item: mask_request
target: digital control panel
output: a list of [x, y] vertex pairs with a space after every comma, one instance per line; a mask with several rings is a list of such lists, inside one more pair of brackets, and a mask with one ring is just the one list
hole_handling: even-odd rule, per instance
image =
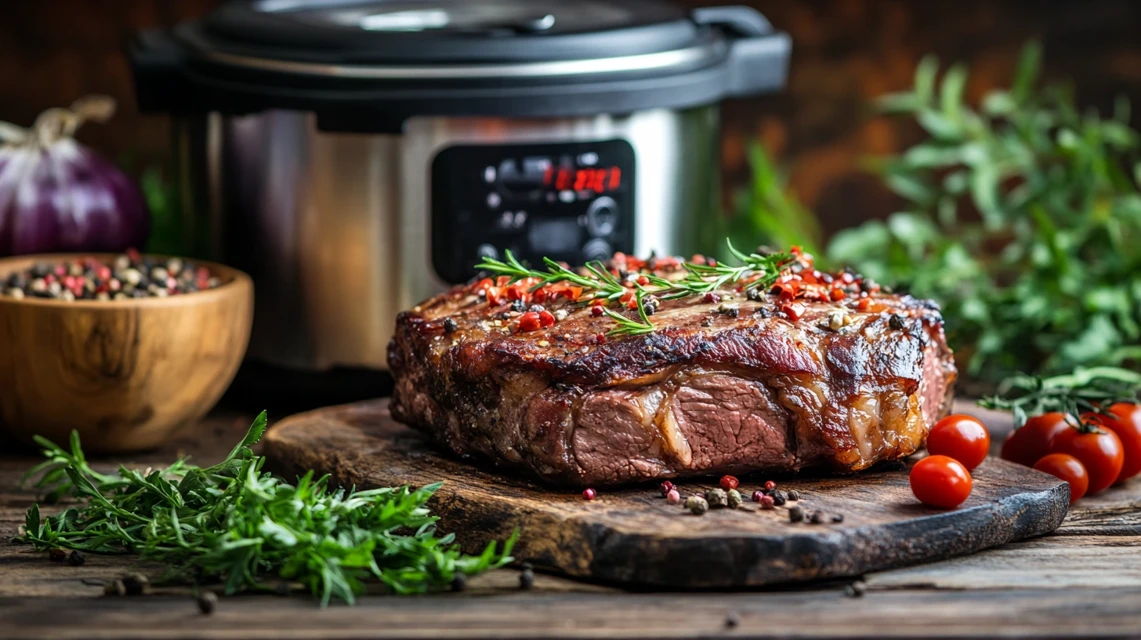
[[635, 151], [623, 140], [608, 141], [519, 145], [453, 146], [440, 151], [433, 160], [431, 181], [432, 263], [439, 278], [452, 284], [465, 282], [475, 275], [474, 265], [485, 257], [502, 258], [508, 249], [519, 259], [540, 266], [543, 256], [576, 265], [592, 260], [609, 258], [615, 251], [633, 252]]

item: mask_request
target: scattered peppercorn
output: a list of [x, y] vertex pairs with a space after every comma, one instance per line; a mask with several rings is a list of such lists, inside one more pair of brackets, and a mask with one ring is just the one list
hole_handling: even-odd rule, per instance
[[702, 301], [707, 304], [719, 303], [721, 300], [721, 296], [712, 292], [708, 292], [703, 295]]
[[132, 596], [144, 594], [149, 585], [149, 581], [147, 577], [138, 573], [127, 573], [120, 579], [125, 588], [125, 593]]
[[708, 316], [702, 318], [701, 323], [700, 323], [702, 327], [711, 327], [713, 324], [713, 318]]
[[197, 598], [197, 605], [202, 614], [209, 615], [215, 611], [217, 605], [218, 599], [217, 595], [212, 591], [204, 591], [199, 594]]
[[109, 596], [121, 596], [126, 595], [126, 588], [123, 581], [119, 579], [115, 579], [104, 585], [104, 595]]
[[728, 506], [728, 496], [724, 489], [717, 488], [706, 490], [705, 495], [705, 500], [708, 502], [709, 506], [715, 508]]
[[591, 315], [595, 317], [600, 317], [605, 313], [601, 305], [596, 305], [591, 307]]
[[787, 495], [788, 500], [793, 501], [800, 501], [800, 495], [797, 490], [790, 490]]
[[709, 505], [707, 501], [700, 496], [695, 495], [687, 498], [684, 506], [694, 514], [697, 515], [703, 515], [708, 511]]
[[760, 301], [765, 298], [765, 294], [757, 287], [749, 287], [746, 291], [746, 298], [751, 301]]
[[526, 303], [521, 299], [517, 299], [511, 302], [511, 310], [518, 313], [523, 313], [526, 309]]
[[789, 511], [789, 518], [791, 522], [800, 522], [804, 520], [804, 510], [799, 506], [793, 506]]
[[737, 615], [733, 612], [729, 612], [726, 616], [724, 624], [728, 628], [736, 628], [739, 624], [739, 619]]
[[774, 312], [770, 308], [766, 307], [760, 307], [753, 313], [758, 316], [764, 319], [773, 318]]
[[667, 503], [671, 505], [677, 505], [680, 501], [680, 493], [675, 489], [671, 489], [666, 496]]
[[444, 319], [443, 325], [445, 332], [450, 334], [458, 330], [458, 324], [452, 317], [448, 317]]
[[48, 557], [51, 561], [56, 562], [61, 562], [67, 559], [68, 555], [67, 550], [60, 548], [51, 548], [48, 553]]
[[672, 490], [673, 490], [675, 486], [672, 482], [667, 480], [667, 481], [662, 482], [659, 488], [662, 495], [665, 496]]
[[86, 558], [84, 554], [77, 550], [73, 550], [68, 557], [68, 561], [69, 565], [76, 567], [81, 566], [85, 564]]
[[730, 489], [727, 493], [727, 503], [729, 508], [736, 509], [743, 503], [743, 499], [740, 493], [735, 489]]
[[209, 274], [208, 270], [177, 258], [165, 259], [140, 256], [133, 251], [104, 264], [93, 257], [74, 259], [59, 263], [37, 263], [28, 269], [10, 274], [6, 279], [0, 280], [0, 294], [16, 299], [31, 297], [68, 301], [83, 300], [105, 301], [186, 294], [221, 286], [220, 279]]
[[721, 488], [727, 491], [733, 489], [737, 489], [739, 486], [739, 480], [735, 477], [731, 475], [725, 475], [720, 478], [719, 484]]
[[731, 318], [735, 318], [739, 317], [739, 308], [735, 306], [726, 304], [722, 304], [718, 306], [717, 312], [721, 314]]
[[766, 494], [762, 490], [758, 490], [753, 492], [752, 497], [752, 502], [760, 503]]
[[845, 587], [845, 592], [848, 597], [858, 598], [863, 596], [866, 590], [866, 583], [862, 581], [856, 581], [849, 584]]
[[897, 314], [893, 314], [889, 320], [889, 325], [891, 329], [896, 330], [904, 329], [905, 323], [903, 316]]
[[820, 524], [824, 523], [825, 519], [824, 514], [820, 511], [814, 511], [811, 515], [809, 521], [813, 524]]
[[775, 508], [775, 502], [771, 495], [762, 495], [759, 501], [761, 508], [767, 510]]
[[832, 516], [832, 522], [835, 523], [842, 523], [844, 520], [844, 516], [841, 514], [837, 514]]
[[764, 482], [764, 489], [769, 491], [773, 490], [776, 486], [775, 482], [771, 480]]
[[783, 491], [778, 490], [774, 490], [769, 494], [774, 502], [775, 506], [782, 506], [786, 504], [787, 500], [786, 495]]
[[520, 589], [527, 590], [531, 589], [534, 585], [535, 578], [533, 570], [529, 568], [526, 568], [520, 573], [519, 582]]
[[582, 496], [585, 500], [589, 501], [593, 501], [597, 496], [597, 492], [592, 488], [588, 488], [583, 491]]

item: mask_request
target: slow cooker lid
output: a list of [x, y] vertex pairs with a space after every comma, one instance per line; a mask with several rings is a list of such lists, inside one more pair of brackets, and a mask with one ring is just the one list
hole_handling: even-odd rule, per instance
[[451, 64], [593, 59], [648, 54], [708, 44], [697, 25], [679, 8], [653, 0], [576, 0], [572, 2], [543, 0], [255, 0], [226, 3], [197, 23], [184, 24], [176, 33], [200, 55], [240, 66], [262, 66], [275, 61], [354, 65]]

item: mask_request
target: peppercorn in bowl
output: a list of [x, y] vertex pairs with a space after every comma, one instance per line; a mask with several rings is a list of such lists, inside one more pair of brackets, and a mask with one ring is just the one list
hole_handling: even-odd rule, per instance
[[0, 439], [29, 442], [35, 434], [64, 443], [73, 429], [78, 430], [86, 450], [106, 453], [144, 450], [161, 445], [181, 429], [196, 422], [213, 407], [232, 380], [245, 353], [252, 321], [253, 287], [248, 275], [226, 266], [171, 257], [99, 255], [47, 255], [0, 258]]

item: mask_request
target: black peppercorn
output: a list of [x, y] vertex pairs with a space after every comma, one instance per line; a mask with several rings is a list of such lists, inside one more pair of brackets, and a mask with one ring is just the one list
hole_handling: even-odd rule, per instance
[[451, 590], [454, 592], [461, 592], [466, 590], [467, 586], [467, 577], [461, 572], [456, 572], [451, 583]]
[[800, 501], [800, 495], [797, 490], [790, 490], [787, 495], [787, 499], [791, 501]]
[[79, 551], [75, 550], [70, 553], [68, 557], [68, 561], [69, 565], [77, 567], [85, 564], [86, 559], [84, 554]]
[[760, 301], [764, 299], [764, 293], [757, 287], [751, 287], [746, 290], [746, 298], [751, 301]]
[[832, 522], [835, 523], [842, 523], [844, 520], [844, 516], [840, 514], [837, 514], [832, 517]]
[[787, 496], [783, 491], [779, 490], [774, 490], [769, 494], [773, 499], [775, 506], [782, 506], [786, 504], [787, 500]]
[[765, 319], [773, 317], [773, 312], [770, 308], [766, 307], [759, 307], [753, 314]]
[[150, 582], [147, 577], [138, 573], [130, 573], [125, 575], [120, 579], [125, 588], [126, 595], [140, 595], [144, 594]]
[[866, 584], [862, 581], [856, 581], [845, 586], [845, 592], [848, 597], [860, 598], [864, 595], [866, 588]]
[[804, 520], [804, 512], [802, 508], [798, 506], [793, 506], [789, 511], [789, 518], [791, 522], [800, 522]]
[[648, 316], [653, 315], [657, 306], [649, 302], [645, 302], [642, 307], [643, 312]]
[[209, 615], [213, 613], [217, 605], [218, 599], [215, 593], [211, 591], [204, 591], [198, 595], [197, 600], [198, 607], [202, 614]]
[[526, 308], [526, 304], [524, 303], [522, 299], [518, 299], [511, 302], [511, 307], [512, 311], [520, 313], [524, 312]]
[[534, 585], [535, 576], [531, 569], [524, 569], [521, 573], [519, 579], [520, 589], [527, 590], [531, 589]]
[[889, 325], [891, 329], [896, 330], [900, 330], [904, 328], [905, 322], [903, 316], [897, 314], [893, 314], [889, 320]]
[[445, 318], [443, 323], [443, 327], [446, 333], [453, 333], [458, 329], [458, 325], [454, 319], [450, 317]]
[[49, 559], [54, 562], [61, 562], [67, 559], [68, 555], [67, 550], [60, 548], [53, 548], [49, 550], [48, 555]]
[[739, 624], [739, 617], [733, 612], [729, 612], [726, 616], [724, 624], [728, 628], [736, 628]]
[[810, 517], [810, 523], [815, 524], [822, 524], [825, 520], [823, 512], [818, 511], [814, 511]]

